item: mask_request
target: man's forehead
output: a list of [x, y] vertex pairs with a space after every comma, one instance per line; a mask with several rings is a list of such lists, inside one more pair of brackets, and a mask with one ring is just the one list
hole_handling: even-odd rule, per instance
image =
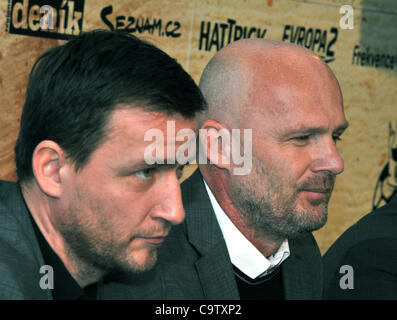
[[344, 127], [347, 121], [344, 112], [342, 102], [337, 100], [328, 103], [314, 100], [308, 96], [307, 99], [295, 99], [293, 95], [285, 96], [281, 94], [272, 100], [270, 99], [258, 103], [256, 107], [252, 106], [252, 112], [247, 113], [245, 123], [245, 127], [249, 127], [261, 131], [263, 130], [281, 134], [288, 132], [300, 132], [334, 130], [338, 127]]
[[180, 114], [168, 114], [162, 111], [156, 111], [146, 110], [143, 108], [125, 106], [127, 107], [120, 107], [114, 110], [110, 117], [108, 124], [108, 132], [109, 136], [121, 133], [133, 133], [136, 138], [139, 138], [144, 136], [147, 130], [156, 129], [165, 133], [170, 126], [169, 123], [173, 123], [176, 129], [188, 128], [197, 131], [197, 120], [194, 118], [191, 119], [185, 118]]
[[244, 72], [250, 74], [252, 79], [251, 85], [254, 87], [257, 85], [269, 88], [292, 84], [299, 87], [308, 87], [319, 82], [326, 81], [333, 81], [336, 79], [327, 65], [317, 56], [312, 52], [301, 47], [285, 45], [279, 45], [263, 53], [259, 52], [251, 59], [242, 62], [243, 66]]
[[[195, 140], [198, 127], [197, 120], [184, 118], [182, 115], [168, 115], [162, 112], [149, 112], [142, 110], [129, 108], [115, 110], [109, 122], [107, 133], [107, 138], [102, 147], [101, 154], [112, 155], [119, 160], [116, 162], [129, 169], [140, 167], [145, 164], [151, 164], [155, 163], [162, 164], [171, 164], [180, 163], [179, 161], [175, 161], [177, 152], [181, 144], [191, 145], [195, 145]], [[146, 162], [144, 156], [148, 156], [151, 160]]]
[[251, 108], [251, 112], [258, 112], [267, 116], [286, 117], [294, 115], [298, 113], [313, 112], [320, 109], [334, 108], [339, 109], [343, 109], [343, 98], [338, 84], [335, 78], [326, 71], [323, 75], [312, 78], [308, 76], [296, 76], [292, 75], [283, 77], [277, 76], [276, 78], [268, 79], [266, 77], [258, 78], [258, 74], [255, 76], [256, 80], [251, 83], [249, 95], [251, 99], [252, 103], [248, 104]]
[[109, 126], [114, 125], [118, 127], [121, 125], [128, 125], [128, 122], [134, 122], [139, 125], [139, 124], [144, 125], [149, 124], [156, 125], [162, 124], [169, 116], [163, 112], [157, 111], [152, 111], [148, 109], [134, 105], [121, 105], [112, 112], [110, 116], [109, 122]]

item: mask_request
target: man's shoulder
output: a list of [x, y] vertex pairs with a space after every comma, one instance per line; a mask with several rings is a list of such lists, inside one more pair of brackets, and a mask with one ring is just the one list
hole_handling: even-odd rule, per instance
[[18, 198], [17, 193], [19, 192], [18, 188], [17, 183], [13, 182], [0, 180], [0, 228], [1, 232], [0, 237], [6, 236], [7, 237], [9, 236], [20, 227], [18, 221], [16, 217], [18, 213], [18, 207], [22, 204], [16, 203]]
[[[355, 229], [360, 233], [367, 239], [372, 237], [387, 236], [397, 238], [396, 228], [397, 226], [397, 194], [389, 203], [369, 213], [359, 220], [353, 227]], [[363, 233], [365, 230], [366, 234]]]
[[2, 237], [0, 239], [0, 300], [7, 299], [5, 300], [34, 299], [47, 299], [47, 293], [43, 290], [41, 290], [39, 285], [42, 274], [40, 274], [40, 267], [32, 252], [28, 253], [28, 247], [22, 244], [18, 245], [12, 240]]
[[8, 237], [12, 237], [14, 233], [21, 231], [23, 222], [27, 222], [28, 216], [24, 217], [24, 211], [23, 213], [24, 204], [22, 196], [21, 196], [18, 184], [14, 182], [0, 180], [0, 238]]
[[17, 192], [19, 187], [17, 182], [2, 180], [0, 180], [0, 201], [3, 201], [7, 199], [7, 195], [11, 194], [9, 193], [13, 193]]
[[33, 227], [30, 223], [28, 213], [24, 208], [24, 204], [17, 183], [6, 181], [0, 181], [0, 299], [45, 299], [47, 294], [43, 295], [38, 285], [40, 277], [39, 269], [40, 261], [40, 256], [36, 245], [31, 242], [34, 235]]
[[[325, 254], [323, 259], [324, 263], [325, 278], [324, 283], [324, 297], [328, 299], [387, 299], [391, 298], [395, 299], [397, 295], [397, 281], [395, 280], [397, 275], [395, 267], [397, 262], [397, 198], [395, 197], [389, 204], [374, 211], [366, 215], [344, 233], [338, 239]], [[354, 282], [351, 282], [352, 287], [354, 285], [354, 290], [347, 290], [342, 288], [340, 283], [343, 272], [347, 272], [351, 275], [354, 275]], [[343, 271], [342, 267], [349, 268]]]
[[357, 222], [346, 230], [335, 242], [328, 251], [326, 255], [327, 256], [337, 251], [341, 251], [342, 250], [347, 252], [352, 247], [359, 245], [359, 244], [374, 241], [375, 243], [377, 239], [390, 239], [397, 240], [397, 197], [395, 197], [390, 203], [367, 214]]
[[18, 187], [17, 183], [9, 181], [1, 180], [0, 181], [0, 213], [2, 213], [1, 211], [9, 207], [10, 202], [14, 197], [14, 196], [18, 191]]

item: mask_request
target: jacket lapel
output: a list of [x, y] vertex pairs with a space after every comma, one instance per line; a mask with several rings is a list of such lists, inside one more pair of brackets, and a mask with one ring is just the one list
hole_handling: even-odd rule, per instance
[[234, 274], [226, 246], [212, 207], [199, 170], [196, 171], [182, 186], [183, 201], [186, 213], [186, 222], [188, 239], [191, 244], [201, 255], [195, 264], [204, 293], [205, 299], [239, 299], [239, 296]]
[[291, 251], [291, 255], [281, 265], [283, 276], [285, 299], [290, 300], [321, 299], [321, 294], [322, 290], [321, 286], [322, 280], [322, 274], [321, 255], [319, 250], [312, 235], [308, 234], [300, 238], [290, 240], [289, 243]]
[[206, 299], [213, 300], [238, 300], [239, 296], [236, 282], [235, 281], [234, 274], [229, 261], [228, 263], [229, 257], [227, 251], [222, 242], [213, 247], [211, 251], [197, 260], [196, 265], [197, 270], [203, 290]]

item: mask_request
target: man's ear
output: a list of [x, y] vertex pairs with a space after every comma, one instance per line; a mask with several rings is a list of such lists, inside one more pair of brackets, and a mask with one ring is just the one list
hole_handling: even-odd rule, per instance
[[61, 147], [55, 142], [48, 140], [44, 140], [37, 145], [33, 153], [32, 163], [33, 173], [38, 184], [44, 193], [51, 197], [59, 197], [61, 194], [61, 169], [65, 159], [65, 155]]
[[[200, 136], [199, 134], [201, 152], [203, 153], [202, 157], [206, 158], [206, 163], [212, 164], [219, 168], [230, 170], [231, 168], [231, 132], [220, 124], [220, 123], [214, 120], [208, 120], [203, 123], [200, 129]], [[200, 158], [201, 161], [205, 159]]]

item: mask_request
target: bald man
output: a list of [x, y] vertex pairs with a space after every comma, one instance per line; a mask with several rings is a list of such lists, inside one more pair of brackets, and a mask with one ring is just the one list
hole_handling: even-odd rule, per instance
[[[342, 94], [336, 78], [326, 64], [310, 51], [294, 45], [268, 40], [250, 39], [235, 42], [218, 52], [205, 68], [200, 81], [200, 87], [209, 105], [208, 111], [199, 117], [201, 127], [199, 169], [181, 187], [186, 216], [185, 223], [174, 229], [160, 251], [158, 265], [140, 285], [135, 281], [132, 287], [119, 285], [120, 295], [113, 298], [172, 299], [320, 299], [322, 292], [322, 267], [320, 251], [311, 232], [322, 227], [326, 223], [328, 205], [336, 177], [344, 170], [343, 161], [336, 148], [337, 142], [348, 125], [344, 114]], [[242, 150], [248, 154], [242, 163], [234, 156]]]

